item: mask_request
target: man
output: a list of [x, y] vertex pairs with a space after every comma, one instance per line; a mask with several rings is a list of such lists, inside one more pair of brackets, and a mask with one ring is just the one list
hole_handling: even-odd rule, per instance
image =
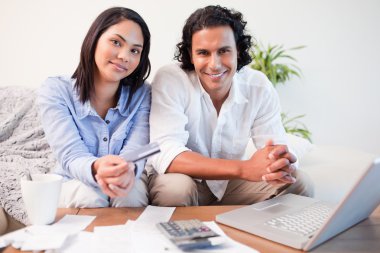
[[[279, 100], [274, 88], [264, 74], [244, 66], [252, 61], [249, 51], [252, 45], [251, 38], [245, 31], [246, 22], [242, 18], [241, 13], [218, 6], [209, 6], [197, 10], [188, 18], [183, 30], [182, 41], [177, 46], [178, 51], [175, 58], [181, 63], [163, 67], [157, 73], [152, 83], [152, 105], [150, 119], [151, 141], [158, 141], [162, 152], [148, 161], [148, 165], [150, 197], [153, 205], [174, 206], [221, 204], [250, 204], [289, 192], [293, 192], [306, 195], [308, 190], [302, 182], [294, 177], [296, 157], [287, 150], [285, 132], [281, 122]], [[250, 137], [258, 149], [249, 160], [241, 160]]]

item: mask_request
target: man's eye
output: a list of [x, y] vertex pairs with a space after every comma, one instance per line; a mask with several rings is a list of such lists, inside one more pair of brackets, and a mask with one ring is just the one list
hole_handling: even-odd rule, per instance
[[207, 52], [205, 51], [200, 51], [199, 50], [198, 55], [207, 55]]

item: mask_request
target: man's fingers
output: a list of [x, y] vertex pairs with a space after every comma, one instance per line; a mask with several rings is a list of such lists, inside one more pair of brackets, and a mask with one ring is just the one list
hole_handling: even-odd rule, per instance
[[292, 164], [289, 164], [291, 165], [282, 168], [281, 170], [282, 170], [290, 174], [294, 173], [296, 171], [296, 167]]
[[288, 151], [287, 147], [284, 145], [278, 145], [273, 148], [273, 150], [271, 150], [268, 156], [269, 159], [273, 160], [277, 159], [282, 156], [286, 154]]
[[275, 172], [282, 169], [283, 168], [288, 167], [290, 164], [288, 159], [284, 158], [280, 158], [272, 163], [267, 167], [267, 172], [270, 173]]
[[273, 140], [271, 139], [270, 139], [267, 141], [266, 142], [265, 146], [273, 146], [274, 144]]
[[271, 181], [267, 181], [267, 183], [275, 186], [280, 185], [286, 184], [282, 181], [280, 180], [273, 180]]
[[292, 153], [290, 152], [288, 152], [284, 154], [283, 153], [282, 157], [287, 159], [291, 162], [289, 163], [295, 163], [297, 160], [296, 156]]
[[293, 153], [289, 152], [287, 146], [283, 145], [278, 145], [280, 146], [275, 146], [270, 152], [268, 155], [268, 158], [272, 160], [275, 160], [280, 158], [284, 158], [288, 159], [290, 163], [295, 163], [297, 160], [296, 156]]
[[283, 171], [277, 171], [279, 172], [271, 173], [267, 174], [262, 176], [262, 180], [267, 182], [272, 181], [279, 180], [285, 183], [292, 183], [296, 182], [296, 179], [289, 174]]
[[262, 176], [262, 180], [265, 181], [271, 181], [280, 179], [289, 174], [285, 172], [280, 170], [280, 171], [275, 172], [273, 173], [269, 173]]
[[284, 183], [291, 183], [289, 184], [294, 183], [296, 182], [296, 178], [295, 178], [290, 175], [288, 175], [278, 180], [282, 181]]

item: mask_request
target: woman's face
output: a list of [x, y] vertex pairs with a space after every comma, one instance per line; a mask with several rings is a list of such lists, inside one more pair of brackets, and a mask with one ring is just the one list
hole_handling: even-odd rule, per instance
[[96, 62], [95, 79], [95, 83], [112, 83], [119, 84], [120, 80], [128, 76], [136, 69], [139, 64], [142, 52], [144, 40], [141, 28], [138, 24], [130, 20], [123, 20], [118, 23], [108, 28], [101, 36], [98, 41], [95, 52], [95, 64]]

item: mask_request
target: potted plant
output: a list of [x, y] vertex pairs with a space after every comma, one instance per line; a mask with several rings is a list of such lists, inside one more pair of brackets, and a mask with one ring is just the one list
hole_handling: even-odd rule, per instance
[[[302, 49], [306, 46], [300, 46], [287, 49], [284, 49], [282, 45], [275, 45], [273, 46], [269, 45], [266, 47], [261, 43], [257, 43], [251, 52], [253, 57], [253, 61], [250, 67], [264, 73], [275, 87], [279, 84], [283, 84], [289, 80], [294, 76], [301, 77], [301, 70], [295, 65], [296, 59], [289, 54], [289, 51]], [[283, 124], [286, 132], [308, 139], [311, 143], [311, 133], [304, 124], [299, 120], [306, 115], [300, 115], [292, 117], [285, 113], [281, 114]]]

